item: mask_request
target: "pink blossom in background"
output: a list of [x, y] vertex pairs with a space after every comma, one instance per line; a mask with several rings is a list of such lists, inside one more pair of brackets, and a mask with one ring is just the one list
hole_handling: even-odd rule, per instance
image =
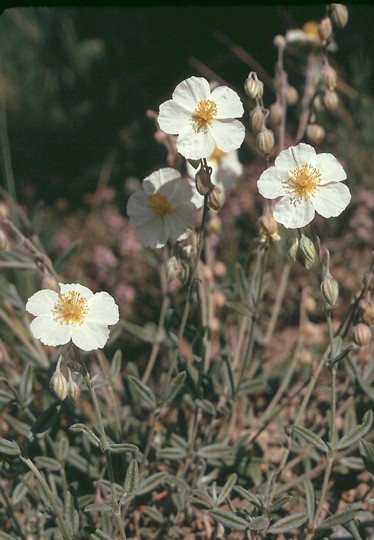
[[69, 232], [65, 230], [60, 230], [55, 236], [52, 243], [53, 249], [62, 251], [66, 249], [72, 242], [73, 241], [71, 237]]
[[119, 231], [124, 228], [124, 227], [126, 223], [126, 219], [122, 216], [117, 213], [112, 207], [108, 207], [103, 211], [102, 216], [103, 221], [110, 227], [115, 231]]
[[122, 256], [139, 251], [142, 247], [142, 244], [138, 240], [136, 236], [134, 228], [129, 222], [122, 234], [119, 244], [119, 252]]
[[135, 289], [123, 283], [119, 283], [115, 289], [114, 294], [115, 299], [119, 302], [132, 303], [135, 299], [136, 296]]
[[105, 266], [113, 268], [118, 265], [118, 260], [112, 251], [112, 250], [104, 246], [96, 246], [94, 252], [94, 256], [93, 256], [95, 264], [100, 268], [101, 266]]

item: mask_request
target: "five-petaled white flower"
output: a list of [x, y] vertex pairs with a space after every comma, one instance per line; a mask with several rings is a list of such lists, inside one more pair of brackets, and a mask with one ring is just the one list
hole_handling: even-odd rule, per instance
[[258, 181], [259, 193], [269, 199], [282, 198], [274, 204], [273, 215], [276, 221], [288, 228], [299, 228], [305, 226], [313, 220], [316, 212], [325, 218], [338, 216], [347, 206], [351, 197], [348, 187], [340, 182], [347, 178], [343, 167], [333, 155], [328, 153], [316, 154], [314, 148], [308, 144], [300, 143], [281, 152], [275, 161], [274, 165], [263, 172]]
[[191, 77], [177, 85], [172, 95], [172, 99], [160, 105], [158, 120], [161, 130], [170, 135], [178, 135], [177, 142], [177, 151], [187, 159], [200, 159], [208, 157], [217, 147], [224, 152], [229, 152], [240, 147], [244, 139], [245, 129], [242, 123], [234, 118], [243, 116], [244, 111], [243, 106], [239, 97], [236, 92], [225, 86], [220, 86], [211, 91], [207, 80], [200, 77]]
[[79, 284], [66, 284], [60, 283], [60, 293], [47, 289], [40, 290], [30, 297], [26, 304], [26, 310], [37, 317], [30, 323], [30, 329], [34, 337], [46, 345], [54, 346], [63, 345], [72, 340], [75, 345], [84, 350], [88, 351], [104, 347], [109, 336], [108, 325], [116, 324], [119, 319], [118, 308], [113, 298], [106, 292], [93, 293], [90, 289]]
[[137, 237], [146, 247], [159, 248], [164, 246], [168, 240], [177, 241], [185, 239], [190, 233], [194, 225], [198, 196], [187, 179], [183, 179], [177, 170], [170, 168], [163, 168], [153, 173], [143, 180], [142, 189], [130, 196], [127, 206], [127, 213], [136, 230]]

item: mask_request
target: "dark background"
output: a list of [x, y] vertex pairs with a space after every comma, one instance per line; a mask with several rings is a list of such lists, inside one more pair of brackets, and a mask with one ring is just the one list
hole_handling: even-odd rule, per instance
[[[79, 204], [84, 193], [94, 190], [104, 160], [115, 151], [115, 158], [110, 183], [121, 190], [125, 179], [132, 176], [141, 179], [157, 167], [165, 165], [165, 151], [153, 139], [154, 123], [145, 116], [146, 109], [157, 110], [160, 103], [169, 98], [177, 83], [191, 75], [200, 75], [190, 58], [198, 59], [240, 92], [251, 68], [233, 54], [216, 37], [215, 31], [219, 31], [250, 53], [272, 78], [276, 56], [273, 39], [276, 34], [284, 34], [288, 29], [300, 27], [308, 20], [319, 20], [325, 15], [325, 4], [312, 5], [254, 5], [226, 7], [170, 6], [147, 7], [37, 8], [16, 8], [5, 11], [0, 18], [0, 50], [2, 57], [3, 96], [6, 104], [9, 139], [17, 197], [22, 203], [33, 204], [40, 199], [50, 204], [58, 197], [66, 197], [73, 204]], [[374, 9], [368, 4], [349, 5], [349, 22], [346, 28], [335, 32], [338, 50], [333, 56], [348, 82], [355, 63], [363, 61], [366, 90], [371, 95], [373, 87], [372, 61], [374, 54], [372, 35]], [[265, 97], [269, 106], [275, 97], [267, 87]]]

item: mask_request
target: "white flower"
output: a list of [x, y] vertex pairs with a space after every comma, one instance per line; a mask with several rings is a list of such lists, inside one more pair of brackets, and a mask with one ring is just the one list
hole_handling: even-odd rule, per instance
[[[208, 166], [212, 168], [212, 172], [211, 179], [212, 183], [221, 189], [225, 192], [235, 187], [238, 177], [243, 173], [243, 167], [238, 158], [238, 153], [236, 149], [228, 153], [223, 152], [217, 148], [211, 154], [207, 159]], [[196, 170], [187, 162], [187, 171], [192, 178], [195, 178]]]
[[159, 248], [164, 246], [168, 240], [179, 241], [187, 238], [193, 228], [195, 219], [197, 193], [192, 187], [187, 179], [183, 179], [177, 170], [170, 168], [163, 168], [153, 173], [143, 180], [142, 189], [130, 196], [127, 206], [127, 213], [136, 230], [137, 237], [146, 247]]
[[26, 304], [26, 310], [37, 317], [30, 323], [30, 329], [34, 337], [46, 345], [54, 346], [63, 345], [72, 340], [75, 345], [86, 351], [102, 348], [105, 344], [109, 336], [108, 325], [112, 325], [118, 322], [119, 318], [118, 308], [111, 296], [105, 292], [94, 293], [89, 289], [79, 284], [60, 284], [60, 293], [46, 289], [40, 290], [30, 297]]
[[274, 165], [263, 172], [258, 181], [259, 192], [266, 198], [271, 199], [282, 197], [274, 206], [273, 215], [276, 221], [288, 228], [300, 228], [312, 221], [316, 212], [325, 218], [338, 216], [347, 206], [351, 197], [348, 187], [340, 182], [346, 179], [346, 174], [342, 166], [332, 154], [324, 153], [317, 155], [313, 147], [307, 144], [302, 143], [282, 151], [276, 159]]
[[191, 77], [177, 85], [172, 95], [172, 99], [160, 105], [158, 120], [161, 130], [170, 135], [178, 135], [177, 142], [177, 151], [187, 159], [200, 159], [208, 157], [213, 151], [216, 146], [225, 153], [240, 147], [244, 139], [245, 129], [242, 123], [234, 118], [241, 117], [244, 112], [243, 106], [237, 93], [225, 86], [220, 86], [211, 91], [207, 80], [200, 77]]

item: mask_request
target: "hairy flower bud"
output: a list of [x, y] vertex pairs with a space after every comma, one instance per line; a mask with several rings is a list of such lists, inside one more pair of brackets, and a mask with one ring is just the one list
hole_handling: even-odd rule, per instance
[[218, 234], [221, 232], [222, 228], [222, 222], [219, 216], [217, 215], [212, 215], [207, 223], [206, 228], [207, 234]]
[[336, 70], [329, 65], [328, 64], [323, 67], [321, 72], [322, 78], [328, 89], [332, 91], [336, 89], [337, 83], [337, 74]]
[[259, 234], [259, 239], [262, 244], [270, 240], [273, 241], [277, 241], [281, 239], [278, 233], [278, 224], [270, 213], [267, 213], [260, 217], [257, 223], [257, 226]]
[[302, 233], [299, 243], [297, 251], [296, 256], [297, 261], [305, 268], [309, 270], [313, 265], [315, 260], [316, 254], [315, 246], [311, 240]]
[[43, 277], [42, 282], [42, 288], [44, 289], [48, 289], [53, 290], [57, 292], [59, 292], [60, 288], [58, 281], [51, 275], [46, 273]]
[[270, 106], [269, 111], [269, 122], [274, 126], [278, 126], [281, 121], [283, 115], [283, 111], [282, 107], [279, 102], [276, 101]]
[[255, 133], [260, 131], [265, 125], [265, 120], [266, 116], [262, 108], [258, 105], [251, 111], [250, 116], [250, 120], [252, 129]]
[[330, 17], [324, 17], [320, 22], [318, 26], [318, 34], [322, 42], [324, 42], [328, 40], [332, 33], [332, 23]]
[[275, 36], [273, 40], [273, 44], [278, 48], [285, 48], [287, 44], [286, 38], [282, 35], [279, 34]]
[[274, 145], [274, 135], [273, 133], [270, 129], [264, 128], [257, 134], [257, 143], [259, 150], [265, 154], [269, 154], [272, 149]]
[[363, 322], [369, 325], [370, 325], [374, 324], [374, 305], [373, 303], [369, 301], [370, 302], [365, 302], [365, 304], [361, 307], [362, 309], [362, 318]]
[[370, 327], [363, 323], [359, 323], [354, 326], [352, 334], [352, 341], [357, 345], [361, 347], [369, 344], [372, 336]]
[[180, 261], [177, 257], [173, 256], [167, 261], [166, 268], [166, 277], [168, 282], [174, 279], [179, 279], [184, 284], [188, 279], [189, 273], [188, 266]]
[[336, 110], [339, 104], [339, 100], [338, 96], [336, 92], [331, 90], [326, 90], [323, 97], [323, 102], [325, 106], [326, 109], [330, 111]]
[[221, 189], [216, 186], [214, 186], [214, 187], [208, 196], [208, 207], [212, 209], [212, 210], [219, 211], [223, 207], [225, 200], [225, 195], [222, 189]]
[[328, 307], [332, 308], [332, 307], [336, 306], [337, 301], [339, 294], [339, 285], [336, 279], [334, 278], [328, 273], [322, 281], [320, 288], [322, 296], [324, 300]]
[[254, 72], [250, 72], [245, 82], [244, 87], [246, 93], [250, 98], [254, 99], [256, 98], [261, 99], [263, 95], [264, 90], [264, 86], [262, 82], [258, 79], [257, 74]]
[[80, 389], [78, 384], [72, 379], [70, 369], [69, 371], [68, 394], [71, 400], [75, 403], [77, 402], [80, 396]]
[[299, 98], [298, 93], [295, 87], [290, 85], [287, 85], [286, 94], [286, 100], [288, 105], [294, 105], [297, 103], [298, 99]]
[[325, 131], [323, 127], [317, 124], [313, 123], [307, 126], [306, 133], [307, 138], [314, 144], [318, 144], [322, 142], [324, 140], [325, 136]]
[[195, 182], [197, 191], [202, 195], [206, 195], [211, 187], [211, 179], [209, 173], [203, 167], [196, 173], [195, 178]]
[[291, 235], [287, 237], [285, 246], [286, 252], [288, 256], [292, 261], [296, 261], [296, 258], [299, 245], [299, 240], [297, 236], [293, 234], [291, 234]]
[[344, 28], [346, 25], [348, 21], [348, 10], [346, 5], [336, 3], [332, 3], [329, 7], [330, 7], [330, 16], [332, 20], [333, 23], [339, 28]]
[[63, 374], [60, 369], [60, 366], [62, 359], [61, 355], [57, 364], [55, 372], [50, 380], [50, 386], [58, 398], [62, 401], [66, 398], [68, 394], [69, 386], [68, 382]]

